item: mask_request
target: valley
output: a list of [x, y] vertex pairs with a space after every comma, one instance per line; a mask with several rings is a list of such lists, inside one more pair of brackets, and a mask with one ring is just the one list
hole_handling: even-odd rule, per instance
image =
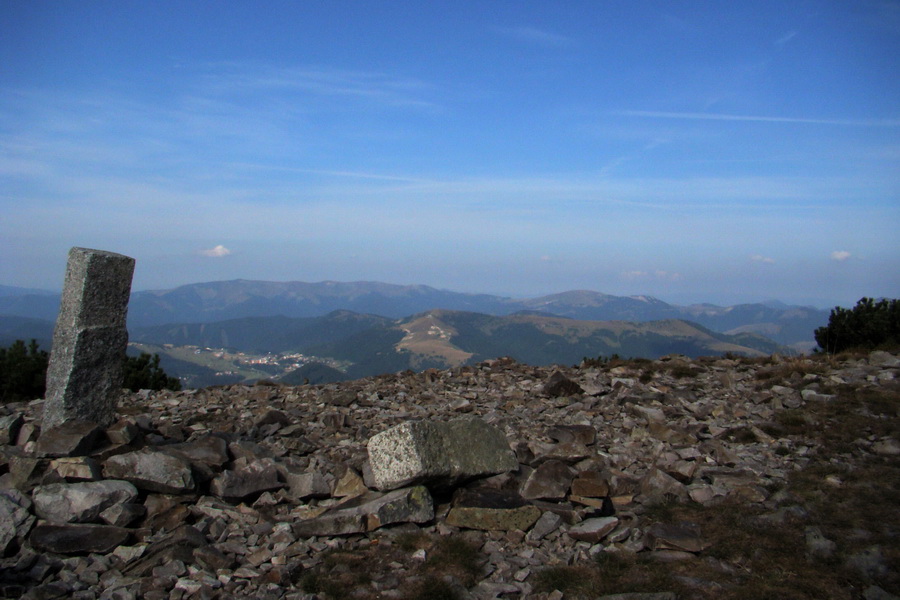
[[[191, 284], [168, 290], [133, 292], [128, 306], [128, 327], [132, 353], [147, 352], [160, 355], [162, 367], [189, 388], [272, 379], [286, 384], [328, 383], [402, 371], [452, 368], [502, 356], [532, 365], [574, 365], [586, 358], [618, 356], [654, 359], [670, 354], [690, 356], [733, 354], [747, 356], [806, 353], [814, 347], [813, 331], [827, 321], [826, 310], [779, 304], [745, 304], [723, 307], [707, 304], [676, 306], [646, 295], [618, 296], [580, 289], [531, 299], [451, 292], [418, 285], [397, 285], [374, 282], [276, 282], [238, 280]], [[7, 345], [18, 339], [36, 339], [42, 348], [50, 349], [59, 296], [9, 287], [0, 299], [0, 343]]]
[[339, 371], [350, 366], [347, 362], [295, 352], [270, 353], [260, 354], [224, 348], [199, 347], [194, 345], [178, 346], [171, 344], [150, 344], [131, 342], [129, 346], [129, 354], [141, 353], [158, 354], [161, 359], [161, 365], [167, 372], [177, 375], [184, 388], [200, 388], [215, 385], [224, 385], [239, 382], [281, 378], [309, 364], [322, 364]]

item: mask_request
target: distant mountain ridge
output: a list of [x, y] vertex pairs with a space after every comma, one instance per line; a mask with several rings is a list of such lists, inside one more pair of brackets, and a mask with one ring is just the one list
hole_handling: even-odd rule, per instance
[[174, 324], [133, 329], [131, 341], [156, 346], [165, 355], [167, 345], [224, 348], [238, 353], [297, 352], [333, 360], [349, 365], [345, 372], [307, 366], [285, 376], [289, 381], [357, 378], [409, 369], [449, 368], [507, 355], [521, 362], [535, 365], [576, 364], [586, 357], [619, 355], [652, 358], [677, 353], [693, 357], [731, 352], [746, 355], [762, 355], [784, 350], [774, 342], [754, 334], [729, 335], [714, 332], [694, 323], [673, 319], [640, 323], [620, 321], [584, 321], [563, 317], [529, 314], [498, 316], [462, 311], [438, 309], [397, 320], [337, 310], [322, 317], [293, 318], [283, 317], [253, 317], [203, 324]]
[[[761, 333], [781, 344], [813, 345], [813, 330], [827, 323], [829, 312], [815, 308], [756, 303], [722, 307], [709, 304], [677, 306], [649, 296], [615, 296], [587, 290], [575, 290], [529, 299], [516, 299], [494, 295], [453, 292], [422, 285], [400, 285], [375, 282], [278, 282], [236, 280], [190, 284], [167, 290], [145, 291], [133, 293], [129, 306], [129, 324], [131, 328], [178, 323], [207, 323], [250, 317], [281, 316], [295, 318], [319, 317], [339, 309], [396, 319], [436, 309], [457, 310], [505, 317], [522, 311], [582, 320], [620, 320], [640, 322], [668, 319], [686, 319], [718, 332]], [[14, 295], [15, 288], [5, 287], [0, 299], [0, 315], [16, 316], [55, 320], [60, 296], [21, 289], [24, 294]]]

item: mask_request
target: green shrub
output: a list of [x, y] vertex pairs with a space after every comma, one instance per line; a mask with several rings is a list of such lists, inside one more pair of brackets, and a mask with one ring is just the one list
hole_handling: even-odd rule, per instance
[[[21, 340], [17, 340], [10, 348], [0, 348], [0, 402], [10, 402], [35, 399], [44, 397], [46, 390], [46, 375], [50, 357], [47, 352], [39, 349], [36, 341], [32, 340], [28, 346]], [[159, 390], [163, 389], [180, 390], [182, 386], [177, 378], [168, 376], [159, 365], [159, 356], [143, 353], [138, 357], [125, 357], [123, 372], [123, 386], [134, 391], [141, 389]]]
[[141, 353], [139, 357], [126, 357], [123, 373], [123, 386], [133, 391], [144, 389], [158, 390], [165, 389], [176, 391], [181, 389], [180, 381], [175, 377], [169, 377], [159, 365], [160, 359], [158, 354], [151, 355], [147, 353]]
[[46, 371], [49, 359], [47, 352], [38, 349], [38, 343], [33, 339], [28, 346], [21, 340], [17, 340], [10, 348], [0, 348], [0, 402], [10, 402], [36, 399], [43, 397], [45, 390]]
[[874, 299], [863, 297], [852, 310], [836, 307], [831, 312], [828, 325], [816, 329], [814, 333], [816, 342], [823, 351], [832, 354], [851, 349], [870, 349], [883, 346], [900, 346], [900, 299], [882, 299], [876, 302]]

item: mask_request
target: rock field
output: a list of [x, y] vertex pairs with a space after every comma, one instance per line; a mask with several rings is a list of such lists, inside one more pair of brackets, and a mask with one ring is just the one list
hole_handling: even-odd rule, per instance
[[[818, 363], [827, 368], [803, 369], [813, 358], [754, 359], [665, 357], [657, 361], [623, 361], [573, 367], [532, 367], [505, 358], [445, 371], [407, 372], [330, 385], [288, 387], [271, 384], [129, 394], [119, 404], [120, 421], [105, 430], [81, 421], [40, 433], [42, 400], [0, 407], [0, 598], [147, 599], [213, 598], [302, 599], [329, 598], [326, 579], [350, 568], [333, 557], [371, 556], [355, 568], [366, 573], [349, 598], [408, 598], [410, 592], [442, 547], [415, 540], [461, 540], [477, 559], [475, 575], [442, 572], [441, 582], [458, 598], [569, 598], [558, 590], [540, 590], [535, 582], [543, 568], [593, 561], [601, 553], [642, 553], [664, 562], [704, 560], [711, 545], [700, 524], [666, 523], [646, 517], [653, 506], [675, 502], [712, 506], [730, 500], [758, 506], [775, 515], [804, 510], [775, 491], [818, 452], [814, 438], [801, 434], [775, 436], [766, 430], [779, 411], [835, 400], [829, 390], [840, 384], [874, 389], [894, 384], [900, 369], [898, 356], [880, 352]], [[859, 440], [857, 452], [886, 457], [900, 456], [900, 440], [884, 436]], [[806, 542], [810, 556], [831, 556], [835, 542], [809, 526]], [[654, 593], [603, 597], [665, 600], [677, 595], [661, 588]], [[865, 598], [896, 597], [873, 584]], [[792, 373], [773, 383], [773, 373]]]

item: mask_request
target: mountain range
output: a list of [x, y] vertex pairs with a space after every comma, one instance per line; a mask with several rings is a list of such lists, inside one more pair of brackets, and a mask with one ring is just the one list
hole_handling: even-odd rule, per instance
[[[538, 314], [584, 320], [620, 320], [638, 322], [668, 319], [686, 319], [721, 333], [759, 333], [783, 345], [799, 344], [798, 349], [811, 349], [814, 329], [827, 323], [829, 311], [808, 307], [754, 303], [722, 307], [710, 304], [677, 306], [649, 296], [615, 296], [592, 291], [571, 291], [529, 299], [518, 299], [493, 295], [452, 292], [421, 285], [399, 285], [374, 282], [276, 282], [236, 280], [190, 284], [167, 290], [134, 292], [129, 305], [129, 328], [176, 323], [206, 323], [248, 317], [284, 316], [297, 318], [322, 316], [339, 309], [397, 319], [439, 308], [503, 316], [527, 311]], [[59, 295], [31, 290], [16, 294], [17, 289], [6, 286], [0, 289], [0, 315], [55, 320], [59, 304]]]
[[[707, 304], [676, 306], [648, 296], [615, 296], [589, 291], [572, 291], [530, 299], [452, 292], [424, 286], [403, 286], [372, 282], [279, 283], [238, 280], [187, 285], [170, 290], [135, 292], [129, 303], [129, 334], [132, 342], [161, 355], [163, 368], [199, 386], [222, 382], [220, 369], [183, 350], [187, 347], [216, 348], [253, 355], [299, 353], [324, 360], [305, 364], [292, 373], [260, 370], [294, 383], [335, 381], [409, 369], [448, 368], [506, 355], [528, 364], [576, 364], [586, 357], [612, 356], [656, 358], [673, 352], [693, 356], [731, 353], [753, 355], [811, 349], [814, 329], [827, 323], [827, 312], [807, 307], [749, 304], [724, 307]], [[8, 345], [15, 339], [37, 339], [43, 348], [49, 348], [60, 296], [31, 289], [16, 295], [16, 288], [0, 288], [0, 344]], [[238, 380], [248, 375], [228, 374]]]
[[[394, 319], [339, 310], [320, 317], [253, 317], [208, 323], [173, 324], [136, 328], [131, 332], [131, 340], [164, 355], [168, 353], [167, 345], [179, 347], [223, 348], [255, 355], [293, 352], [330, 359], [348, 365], [342, 375], [331, 372], [323, 379], [358, 378], [389, 372], [460, 366], [502, 356], [509, 356], [520, 362], [537, 365], [579, 363], [583, 358], [614, 355], [654, 358], [667, 354], [678, 353], [689, 356], [716, 355], [728, 352], [753, 356], [773, 353], [785, 349], [769, 339], [753, 334], [728, 335], [711, 331], [696, 324], [681, 320], [662, 320], [640, 323], [621, 321], [586, 321], [534, 314], [496, 315], [438, 309], [401, 319]], [[307, 378], [310, 367], [304, 366], [295, 374], [286, 374], [289, 381]], [[184, 375], [186, 365], [173, 365], [173, 369]]]

